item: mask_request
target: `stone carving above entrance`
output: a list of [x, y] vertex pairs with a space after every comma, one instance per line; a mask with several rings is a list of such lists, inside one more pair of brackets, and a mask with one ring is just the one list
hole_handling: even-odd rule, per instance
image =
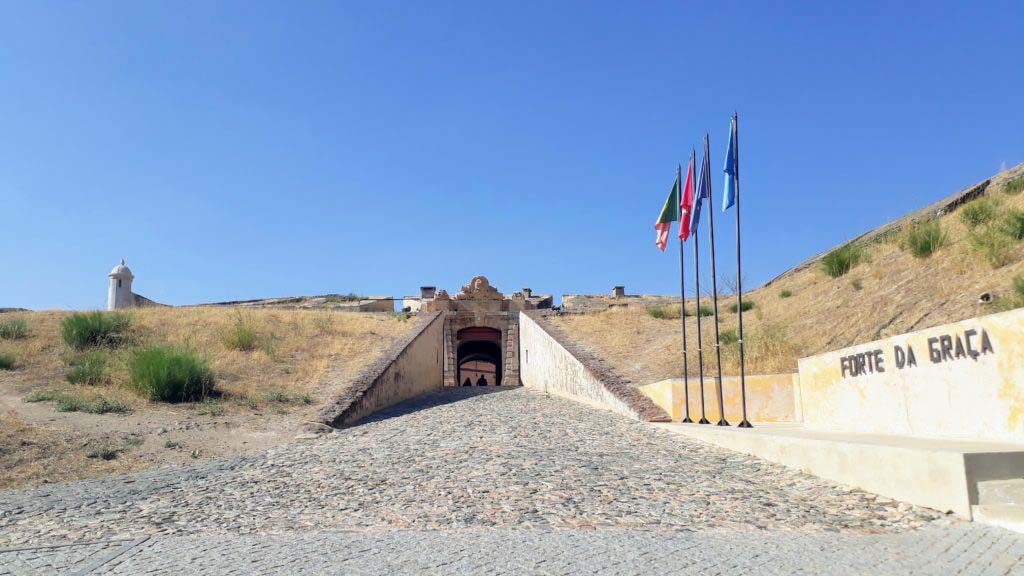
[[491, 286], [487, 278], [481, 274], [472, 279], [469, 284], [462, 286], [460, 293], [455, 296], [455, 300], [503, 300], [504, 296]]

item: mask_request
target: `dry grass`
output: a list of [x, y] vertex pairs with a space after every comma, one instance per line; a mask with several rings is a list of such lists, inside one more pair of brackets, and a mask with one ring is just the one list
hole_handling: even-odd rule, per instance
[[[249, 309], [243, 311], [227, 308], [195, 307], [191, 308], [147, 308], [132, 311], [130, 331], [134, 345], [168, 345], [192, 350], [208, 360], [216, 375], [218, 389], [229, 399], [260, 401], [281, 391], [325, 400], [332, 392], [325, 380], [329, 371], [336, 370], [341, 380], [354, 374], [411, 324], [392, 316], [342, 312]], [[0, 353], [9, 353], [18, 358], [19, 367], [4, 384], [11, 385], [21, 394], [44, 388], [77, 388], [63, 381], [76, 354], [61, 342], [59, 325], [66, 312], [46, 311], [25, 314], [31, 330], [31, 337], [0, 342]], [[90, 387], [96, 393], [125, 394], [131, 348], [100, 348], [107, 357], [107, 381]], [[257, 332], [264, 344], [251, 351], [231, 349], [225, 342], [238, 323], [240, 318]], [[148, 401], [127, 394], [135, 409], [144, 408]]]
[[89, 452], [96, 450], [97, 442], [83, 442], [80, 437], [53, 429], [30, 424], [13, 412], [0, 412], [0, 489], [10, 488], [42, 482], [69, 481], [106, 474], [127, 472], [139, 469], [139, 462], [129, 454], [123, 454], [115, 461], [99, 461], [88, 457]]
[[[831, 278], [819, 267], [810, 267], [746, 294], [758, 306], [744, 317], [748, 373], [795, 371], [797, 358], [855, 344], [997, 311], [994, 305], [978, 303], [980, 293], [990, 292], [997, 297], [1014, 294], [1014, 277], [1024, 274], [1024, 241], [1012, 241], [994, 268], [989, 257], [971, 246], [972, 233], [958, 209], [935, 220], [945, 235], [943, 244], [933, 257], [920, 260], [898, 242], [876, 241], [868, 246], [872, 258], [860, 262], [841, 278]], [[642, 308], [619, 308], [585, 315], [564, 315], [553, 319], [582, 342], [590, 346], [638, 385], [682, 374], [680, 321], [654, 319]], [[1002, 192], [1006, 173], [994, 177], [988, 193], [998, 197], [1001, 214], [1024, 208], [1024, 194], [1008, 195]], [[714, 373], [712, 318], [703, 319], [705, 373]], [[737, 346], [733, 344], [722, 347], [723, 374], [735, 374], [738, 367]], [[696, 318], [686, 318], [690, 342], [689, 369], [696, 374]], [[722, 331], [736, 329], [736, 315], [720, 314]], [[736, 300], [727, 297], [719, 300], [719, 312]], [[975, 233], [987, 225], [975, 223]]]
[[[132, 311], [128, 336], [118, 347], [95, 347], [84, 353], [73, 350], [62, 341], [60, 324], [69, 312], [47, 311], [18, 314], [27, 320], [28, 337], [0, 340], [0, 353], [17, 357], [14, 371], [0, 371], [0, 488], [69, 480], [137, 470], [209, 456], [226, 456], [291, 440], [302, 421], [308, 420], [324, 401], [334, 398], [345, 384], [413, 323], [392, 315], [330, 311], [198, 307], [140, 309]], [[128, 387], [130, 358], [142, 346], [167, 346], [190, 350], [207, 360], [215, 375], [219, 399], [174, 405], [146, 400]], [[232, 350], [229, 335], [241, 319], [258, 334], [260, 345], [250, 351]], [[83, 354], [103, 355], [103, 377], [66, 379], [70, 372], [83, 367]]]

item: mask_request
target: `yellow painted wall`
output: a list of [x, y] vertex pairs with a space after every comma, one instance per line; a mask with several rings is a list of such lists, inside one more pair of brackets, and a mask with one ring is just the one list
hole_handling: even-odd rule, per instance
[[[1024, 309], [976, 318], [897, 336], [799, 360], [801, 406], [806, 426], [819, 429], [894, 434], [904, 434], [1024, 442]], [[861, 374], [842, 371], [845, 356], [847, 366], [856, 362], [859, 354], [881, 358], [881, 370], [866, 370]], [[917, 365], [898, 368], [895, 347], [914, 349]], [[948, 357], [934, 363], [929, 349], [943, 346], [935, 340], [948, 335], [951, 346]], [[988, 337], [992, 349], [981, 354], [982, 334]], [[975, 333], [968, 339], [968, 331]]]
[[[799, 422], [798, 403], [795, 399], [798, 379], [796, 374], [746, 375], [748, 419], [753, 422]], [[673, 420], [681, 420], [684, 416], [684, 381], [680, 378], [673, 378], [640, 387], [641, 391], [661, 407], [672, 415]], [[741, 421], [741, 390], [739, 377], [724, 377], [723, 400], [727, 420], [734, 425]], [[715, 382], [715, 378], [704, 377], [705, 414], [708, 420], [716, 423], [719, 419]], [[701, 418], [700, 381], [692, 376], [689, 380], [689, 396], [690, 416], [695, 422]]]

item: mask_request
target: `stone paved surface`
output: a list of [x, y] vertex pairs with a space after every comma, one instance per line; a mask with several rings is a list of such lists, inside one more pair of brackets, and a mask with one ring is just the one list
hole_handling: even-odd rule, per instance
[[[0, 548], [148, 537], [95, 567], [93, 573], [222, 574], [551, 573], [605, 572], [624, 575], [678, 570], [706, 573], [1023, 573], [1024, 537], [1003, 530], [947, 520], [936, 513], [838, 487], [791, 470], [658, 431], [648, 425], [527, 390], [454, 389], [407, 402], [362, 425], [324, 437], [242, 457], [132, 475], [0, 493]], [[0, 574], [73, 573], [88, 559], [95, 564], [114, 550], [112, 545], [0, 552]]]

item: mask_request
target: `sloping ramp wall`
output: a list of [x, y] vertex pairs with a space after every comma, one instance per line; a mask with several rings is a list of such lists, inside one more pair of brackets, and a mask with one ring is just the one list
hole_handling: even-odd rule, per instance
[[546, 320], [540, 311], [521, 311], [520, 316], [520, 379], [525, 387], [532, 388], [619, 413], [638, 420], [657, 422], [667, 422], [672, 419], [667, 413], [623, 378], [615, 373], [611, 367], [594, 355], [580, 347], [559, 329]]
[[337, 399], [321, 411], [317, 421], [335, 427], [350, 425], [379, 410], [421, 394], [442, 387], [442, 380], [443, 312], [433, 312], [419, 317], [417, 324], [387, 349], [355, 379]]

